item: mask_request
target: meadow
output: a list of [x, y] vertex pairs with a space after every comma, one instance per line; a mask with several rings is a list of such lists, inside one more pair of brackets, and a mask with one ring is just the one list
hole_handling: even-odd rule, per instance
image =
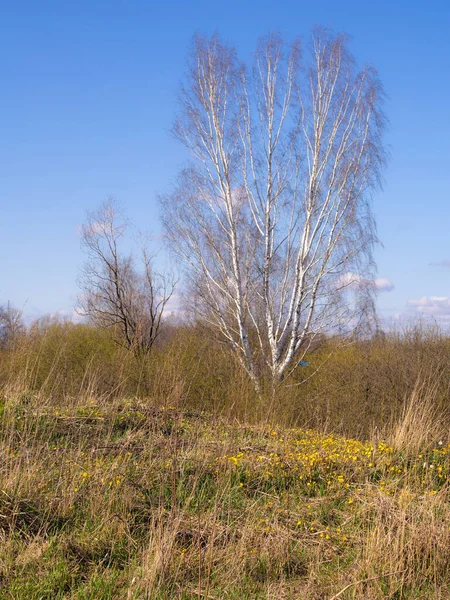
[[450, 599], [449, 415], [448, 410], [450, 341], [438, 331], [418, 328], [341, 348], [329, 355], [331, 339], [308, 357], [312, 370], [328, 352], [329, 358], [313, 378], [301, 370], [302, 385], [287, 384], [274, 399], [259, 398], [224, 349], [195, 328], [174, 325], [147, 359], [141, 362], [115, 346], [104, 332], [87, 326], [42, 322], [0, 356], [0, 600], [97, 599], [234, 599], [303, 599], [307, 600], [364, 599]]

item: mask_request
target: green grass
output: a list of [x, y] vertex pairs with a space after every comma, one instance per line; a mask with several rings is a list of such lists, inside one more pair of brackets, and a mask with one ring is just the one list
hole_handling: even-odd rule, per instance
[[413, 453], [385, 441], [365, 442], [310, 430], [238, 425], [203, 414], [149, 406], [141, 401], [60, 401], [17, 394], [3, 397], [0, 418], [0, 600], [87, 599], [258, 599], [299, 598], [313, 600], [339, 598], [393, 599], [450, 598], [450, 574], [447, 553], [450, 546], [449, 469], [449, 440], [436, 440]]

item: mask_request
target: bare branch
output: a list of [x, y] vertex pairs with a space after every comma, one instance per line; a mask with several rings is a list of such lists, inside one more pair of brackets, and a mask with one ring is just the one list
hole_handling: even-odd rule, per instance
[[181, 96], [182, 110], [173, 133], [190, 150], [193, 164], [181, 173], [176, 191], [162, 199], [165, 228], [174, 250], [186, 265], [187, 275], [198, 294], [197, 312], [217, 329], [235, 351], [258, 388], [267, 366], [273, 381], [279, 381], [294, 368], [297, 360], [317, 335], [330, 332], [350, 334], [361, 322], [362, 306], [373, 307], [374, 286], [342, 287], [342, 275], [351, 272], [369, 282], [374, 270], [372, 252], [377, 239], [370, 203], [372, 193], [379, 185], [385, 154], [382, 142], [384, 119], [382, 111], [383, 91], [374, 68], [365, 67], [358, 72], [345, 37], [316, 28], [304, 65], [298, 41], [290, 49], [277, 34], [268, 36], [257, 45], [253, 69], [247, 69], [238, 62], [235, 50], [221, 42], [216, 35], [212, 39], [195, 38], [188, 77]]
[[82, 247], [87, 256], [87, 261], [78, 282], [83, 294], [79, 297], [79, 311], [90, 318], [97, 325], [111, 330], [117, 343], [131, 350], [138, 356], [148, 354], [160, 333], [165, 309], [174, 292], [176, 283], [173, 277], [154, 273], [153, 258], [144, 245], [142, 249], [142, 270], [135, 268], [133, 257], [120, 254], [119, 245], [126, 232], [128, 224], [123, 217], [117, 204], [110, 200], [101, 205], [99, 209], [88, 215], [87, 223], [82, 226]]

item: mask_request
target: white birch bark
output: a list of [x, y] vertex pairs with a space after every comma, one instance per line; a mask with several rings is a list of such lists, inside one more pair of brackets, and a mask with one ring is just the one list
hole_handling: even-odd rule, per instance
[[[315, 29], [307, 58], [303, 62], [298, 42], [289, 49], [277, 35], [267, 37], [258, 44], [252, 71], [239, 64], [233, 49], [222, 44], [218, 38], [195, 40], [186, 87], [182, 91], [182, 112], [173, 132], [191, 152], [192, 164], [180, 174], [179, 183], [174, 193], [162, 199], [165, 226], [173, 247], [184, 262], [197, 296], [197, 308], [203, 318], [217, 329], [235, 351], [257, 388], [267, 371], [273, 381], [281, 381], [296, 365], [317, 335], [340, 331], [351, 332], [358, 319], [354, 282], [359, 282], [359, 299], [365, 293], [368, 301], [374, 290], [372, 251], [376, 238], [370, 203], [372, 191], [378, 186], [385, 155], [382, 143], [384, 119], [381, 109], [383, 92], [374, 69], [366, 67], [358, 71], [348, 50], [346, 38]], [[347, 273], [353, 273], [353, 284], [349, 287]]]

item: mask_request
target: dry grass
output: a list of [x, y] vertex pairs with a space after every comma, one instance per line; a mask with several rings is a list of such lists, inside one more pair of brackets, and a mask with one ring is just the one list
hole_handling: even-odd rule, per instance
[[379, 338], [342, 347], [330, 340], [319, 347], [307, 357], [311, 366], [299, 370], [279, 391], [276, 398], [258, 398], [251, 384], [224, 346], [207, 336], [204, 330], [186, 326], [167, 328], [163, 337], [147, 360], [138, 361], [129, 353], [115, 345], [107, 333], [88, 326], [58, 323], [44, 323], [36, 326], [18, 341], [11, 351], [0, 351], [0, 388], [7, 389], [12, 394], [38, 394], [44, 404], [51, 397], [61, 403], [85, 401], [91, 397], [97, 400], [115, 401], [125, 397], [148, 399], [155, 405], [174, 405], [185, 410], [202, 410], [234, 420], [256, 424], [266, 421], [269, 405], [271, 409], [270, 420], [290, 427], [294, 425], [339, 433], [350, 437], [369, 438], [375, 429], [384, 433], [388, 424], [404, 421], [405, 401], [415, 395], [423, 396], [423, 390], [417, 389], [417, 382], [425, 382], [437, 418], [433, 417], [434, 422], [449, 422], [448, 399], [450, 392], [450, 337], [434, 329], [416, 328]]
[[[365, 442], [311, 430], [240, 424], [192, 410], [152, 405], [149, 401], [85, 397], [66, 397], [5, 391], [1, 400], [0, 443], [0, 598], [6, 600], [103, 599], [294, 599], [316, 600], [450, 598], [450, 575], [447, 554], [450, 543], [449, 473], [450, 439], [437, 439], [431, 391], [419, 387], [387, 441]], [[182, 387], [166, 373], [166, 389], [173, 401], [182, 404]]]
[[[192, 328], [175, 328], [147, 361], [140, 362], [114, 346], [103, 332], [84, 326], [49, 324], [32, 330], [12, 350], [0, 352], [0, 600], [99, 600], [192, 599], [233, 600], [442, 599], [450, 598], [450, 574], [447, 555], [450, 545], [449, 434], [449, 339], [435, 332], [414, 330], [401, 336], [352, 345], [336, 352], [324, 371], [297, 388], [291, 379], [274, 400], [272, 425], [267, 424], [267, 401], [256, 397], [251, 385], [223, 349]], [[329, 351], [325, 346], [308, 357], [313, 369]]]
[[411, 394], [404, 404], [400, 417], [391, 427], [389, 442], [396, 448], [411, 455], [417, 455], [421, 448], [436, 444], [443, 440], [448, 433], [448, 421], [444, 417], [443, 412], [437, 401], [437, 395], [439, 380], [439, 375], [432, 377], [418, 378]]

